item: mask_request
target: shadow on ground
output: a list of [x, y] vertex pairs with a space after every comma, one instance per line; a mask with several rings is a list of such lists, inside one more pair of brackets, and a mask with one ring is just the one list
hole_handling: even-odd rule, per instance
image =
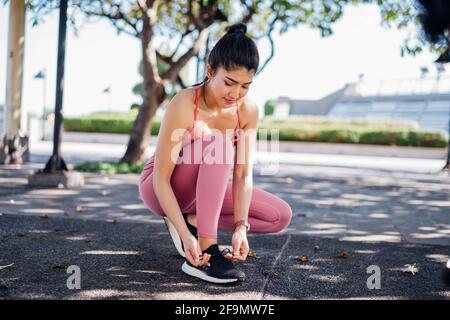
[[[440, 281], [440, 273], [443, 261], [448, 257], [450, 247], [404, 244], [347, 242], [331, 239], [289, 234], [265, 235], [249, 235], [249, 241], [258, 258], [250, 257], [240, 267], [247, 273], [247, 281], [239, 285], [223, 286], [206, 283], [183, 274], [180, 268], [183, 260], [177, 255], [163, 224], [158, 222], [142, 223], [87, 221], [76, 219], [25, 217], [4, 214], [0, 219], [1, 230], [0, 237], [0, 265], [15, 264], [0, 271], [0, 299], [350, 299], [441, 299], [450, 298], [449, 293]], [[81, 290], [69, 290], [66, 285], [69, 275], [65, 272], [68, 265], [78, 265], [81, 270]], [[377, 264], [381, 270], [381, 290], [369, 290], [366, 285], [368, 276], [367, 267]], [[414, 275], [403, 271], [405, 264], [416, 262], [421, 271]], [[221, 243], [229, 243], [229, 234], [220, 233]], [[301, 262], [296, 258], [300, 255], [309, 255], [309, 262]], [[348, 256], [344, 258], [338, 256], [342, 250], [347, 250]]]

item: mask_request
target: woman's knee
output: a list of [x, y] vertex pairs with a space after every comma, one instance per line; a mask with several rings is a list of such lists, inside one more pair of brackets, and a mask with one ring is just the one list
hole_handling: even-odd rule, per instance
[[292, 210], [289, 204], [285, 201], [280, 198], [277, 198], [277, 205], [276, 203], [278, 214], [278, 218], [275, 224], [275, 232], [278, 232], [284, 230], [290, 223], [293, 215]]
[[140, 183], [139, 184], [139, 191], [140, 197], [144, 204], [150, 212], [160, 216], [164, 216], [163, 210], [162, 209], [159, 204], [159, 202], [154, 191], [153, 186], [152, 177], [151, 175], [145, 179], [141, 179]]

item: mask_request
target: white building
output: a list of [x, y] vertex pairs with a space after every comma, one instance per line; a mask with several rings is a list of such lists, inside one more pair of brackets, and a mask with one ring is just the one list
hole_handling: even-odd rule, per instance
[[343, 88], [319, 100], [294, 100], [284, 97], [279, 98], [273, 114], [273, 118], [284, 119], [294, 115], [314, 115], [335, 118], [377, 120], [408, 120], [416, 122], [420, 128], [434, 130], [441, 130], [448, 132], [450, 112], [450, 78], [423, 78], [419, 79], [371, 82], [363, 81], [347, 85]]

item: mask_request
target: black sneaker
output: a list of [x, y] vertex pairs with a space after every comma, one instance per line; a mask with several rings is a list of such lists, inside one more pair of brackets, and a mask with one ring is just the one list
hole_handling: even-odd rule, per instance
[[[171, 237], [176, 249], [180, 255], [184, 258], [185, 258], [184, 247], [181, 238], [178, 233], [175, 227], [169, 219], [168, 217], [163, 217], [168, 231]], [[189, 223], [187, 219], [188, 214], [183, 214], [184, 219], [189, 230], [197, 239], [197, 228]]]
[[225, 283], [240, 282], [245, 280], [245, 276], [244, 272], [237, 270], [231, 261], [223, 256], [230, 252], [230, 249], [226, 249], [221, 252], [217, 244], [214, 244], [202, 252], [211, 255], [209, 262], [211, 266], [203, 266], [199, 267], [193, 266], [187, 259], [182, 266], [182, 271], [189, 275], [193, 276], [212, 283]]

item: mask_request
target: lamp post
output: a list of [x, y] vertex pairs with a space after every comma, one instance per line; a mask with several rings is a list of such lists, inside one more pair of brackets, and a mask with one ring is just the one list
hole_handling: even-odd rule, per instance
[[81, 173], [71, 170], [69, 171], [67, 166], [61, 155], [60, 149], [61, 143], [61, 135], [63, 120], [62, 109], [64, 86], [64, 67], [66, 40], [67, 8], [68, 0], [60, 0], [59, 17], [58, 47], [56, 85], [55, 110], [55, 116], [53, 140], [53, 150], [52, 155], [47, 162], [44, 169], [40, 169], [36, 172], [28, 176], [28, 185], [32, 187], [60, 187], [60, 186], [72, 188], [84, 185], [84, 179]]
[[46, 101], [46, 70], [45, 68], [36, 74], [35, 74], [33, 78], [36, 79], [43, 80], [43, 97], [42, 116], [42, 120], [41, 118], [42, 124], [42, 135], [41, 140], [44, 140], [45, 138], [45, 125]]
[[63, 121], [62, 112], [62, 108], [64, 84], [64, 73], [65, 51], [66, 46], [67, 12], [67, 0], [60, 0], [59, 21], [58, 47], [57, 66], [56, 88], [55, 109], [55, 116], [53, 142], [53, 152], [51, 157], [46, 164], [43, 171], [46, 173], [69, 171], [60, 153], [61, 137], [61, 132]]
[[[448, 138], [447, 155], [446, 162], [442, 170], [449, 170], [450, 168], [450, 106], [449, 104], [449, 108], [448, 127], [448, 133], [449, 137]], [[442, 64], [449, 63], [450, 61], [450, 44], [447, 48], [439, 57], [435, 62], [435, 63]]]
[[107, 86], [109, 87], [104, 88], [102, 92], [103, 92], [103, 93], [108, 95], [108, 103], [107, 107], [108, 111], [111, 111], [111, 86]]

